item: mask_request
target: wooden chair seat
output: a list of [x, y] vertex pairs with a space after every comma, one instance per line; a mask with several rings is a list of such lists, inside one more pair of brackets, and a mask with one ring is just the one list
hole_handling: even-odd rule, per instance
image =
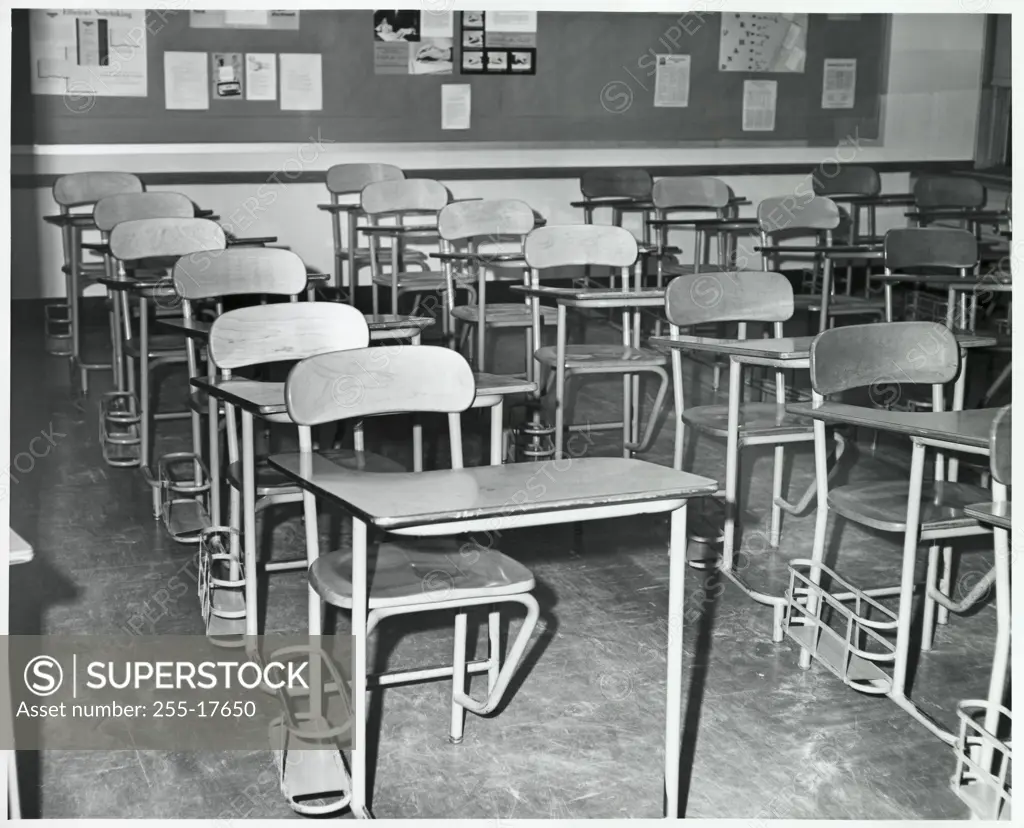
[[[178, 334], [149, 334], [148, 352], [150, 358], [173, 359], [182, 361], [186, 360], [186, 353], [184, 337]], [[139, 337], [134, 337], [125, 342], [125, 351], [127, 355], [135, 359], [139, 359], [141, 354]]]
[[[904, 533], [906, 529], [906, 516], [908, 504], [908, 484], [905, 480], [889, 481], [872, 480], [842, 486], [829, 491], [827, 504], [839, 514], [858, 523], [881, 531]], [[965, 507], [990, 499], [991, 493], [985, 488], [963, 483], [937, 482], [925, 486], [922, 493], [921, 532], [969, 527], [975, 522], [964, 514]]]
[[[412, 249], [403, 250], [402, 258], [406, 261], [427, 262], [427, 254], [423, 251]], [[384, 263], [390, 263], [392, 259], [392, 249], [388, 247], [382, 247], [377, 250], [378, 259]], [[370, 257], [370, 249], [367, 247], [357, 247], [355, 251], [355, 257], [357, 261], [369, 261]], [[336, 252], [337, 256], [347, 259], [349, 252], [347, 248], [342, 248]]]
[[535, 383], [531, 380], [511, 375], [504, 375], [476, 372], [474, 377], [477, 399], [496, 396], [506, 396], [519, 393], [531, 393], [537, 389]]
[[[565, 364], [566, 370], [583, 369], [588, 371], [633, 372], [639, 367], [664, 366], [668, 363], [667, 355], [654, 351], [627, 346], [610, 344], [567, 345]], [[545, 346], [535, 351], [535, 358], [544, 365], [554, 370], [557, 363], [557, 352], [555, 346]]]
[[[404, 538], [384, 540], [368, 549], [369, 609], [427, 604], [435, 602], [495, 597], [530, 592], [535, 586], [531, 571], [496, 550], [473, 547], [471, 566], [463, 552], [464, 542], [457, 538]], [[330, 553], [317, 559], [309, 569], [309, 582], [322, 599], [335, 606], [352, 609], [352, 555], [348, 549]]]
[[[402, 473], [408, 471], [402, 464], [371, 452], [342, 449], [331, 451], [330, 455], [340, 467], [354, 470], [385, 474]], [[288, 477], [267, 462], [265, 458], [255, 458], [254, 469], [257, 497], [273, 494], [281, 494], [289, 491], [297, 493], [301, 491]], [[240, 491], [242, 478], [242, 466], [240, 461], [227, 465], [227, 478], [230, 485]]]
[[[192, 410], [204, 416], [208, 414], [209, 408], [208, 409], [210, 399], [208, 393], [204, 390], [198, 390], [191, 393], [188, 398], [188, 407]], [[218, 416], [224, 416], [224, 407], [222, 403], [218, 405]]]
[[[532, 309], [527, 305], [521, 303], [506, 303], [486, 304], [485, 323], [490, 326], [497, 327], [527, 327], [532, 325]], [[463, 305], [453, 309], [452, 317], [471, 324], [479, 324], [479, 305]], [[557, 309], [552, 307], [541, 307], [540, 312], [542, 320], [545, 324], [555, 324], [557, 320]]]
[[[739, 414], [739, 436], [741, 444], [747, 438], [774, 436], [778, 437], [804, 433], [809, 440], [813, 435], [811, 419], [793, 414], [787, 410], [785, 405], [767, 402], [741, 404]], [[728, 405], [707, 405], [684, 409], [682, 416], [683, 421], [700, 431], [724, 438], [728, 436]]]

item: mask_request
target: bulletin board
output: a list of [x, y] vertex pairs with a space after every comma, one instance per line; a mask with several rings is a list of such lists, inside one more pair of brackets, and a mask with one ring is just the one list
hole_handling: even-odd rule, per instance
[[[535, 74], [492, 76], [460, 73], [458, 12], [453, 75], [381, 75], [374, 72], [373, 12], [369, 10], [301, 11], [298, 29], [197, 28], [190, 26], [188, 11], [147, 13], [148, 94], [144, 97], [97, 97], [86, 105], [69, 106], [59, 95], [31, 95], [27, 10], [13, 13], [12, 86], [12, 144], [41, 145], [305, 142], [317, 136], [340, 143], [407, 142], [490, 142], [555, 145], [596, 145], [767, 144], [785, 142], [827, 147], [849, 136], [868, 141], [880, 139], [883, 94], [887, 85], [889, 15], [808, 15], [803, 72], [719, 71], [723, 15], [706, 13], [539, 12]], [[163, 53], [169, 51], [284, 53], [321, 53], [324, 103], [321, 111], [281, 111], [280, 101], [211, 100], [209, 110], [169, 111], [165, 108]], [[690, 83], [687, 107], [654, 107], [656, 55], [690, 55]], [[776, 81], [776, 116], [772, 130], [752, 132], [743, 130], [744, 81]], [[822, 109], [825, 61], [856, 60], [856, 87], [852, 108]], [[441, 87], [445, 84], [468, 84], [473, 92], [470, 129], [442, 130]]]

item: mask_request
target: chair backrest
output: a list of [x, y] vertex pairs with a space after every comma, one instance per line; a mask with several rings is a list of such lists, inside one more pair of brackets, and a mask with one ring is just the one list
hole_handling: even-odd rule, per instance
[[244, 294], [295, 296], [305, 290], [307, 283], [306, 267], [301, 258], [293, 251], [275, 248], [236, 247], [223, 250], [187, 254], [177, 260], [173, 269], [174, 288], [180, 297], [189, 301]]
[[524, 245], [524, 254], [528, 267], [535, 269], [555, 267], [592, 265], [619, 268], [631, 267], [637, 261], [638, 251], [636, 239], [629, 230], [616, 226], [582, 224], [577, 225], [548, 226], [535, 229], [527, 236]]
[[186, 218], [154, 218], [120, 222], [111, 230], [109, 243], [112, 255], [119, 260], [126, 261], [157, 257], [181, 256], [196, 252], [222, 250], [226, 247], [225, 231], [215, 222], [206, 219]]
[[956, 378], [960, 368], [960, 351], [954, 334], [941, 323], [916, 321], [847, 326], [826, 330], [816, 336], [811, 345], [810, 356], [810, 370], [812, 389], [823, 396], [864, 387], [878, 388], [904, 384], [944, 384]]
[[742, 271], [738, 272], [688, 274], [674, 278], [667, 287], [665, 305], [668, 322], [679, 327], [688, 327], [715, 322], [783, 322], [789, 320], [794, 312], [793, 288], [787, 278], [780, 273]]
[[703, 208], [719, 210], [727, 206], [731, 197], [731, 191], [725, 183], [718, 179], [710, 177], [664, 177], [653, 184], [652, 199], [655, 207], [661, 210], [667, 210], [675, 208]]
[[990, 462], [992, 477], [998, 482], [1007, 486], [1012, 485], [1011, 474], [1012, 451], [1011, 434], [1011, 425], [1012, 421], [1011, 406], [1007, 405], [997, 415], [993, 423], [990, 438]]
[[805, 200], [801, 203], [793, 196], [772, 197], [763, 200], [758, 204], [757, 213], [758, 226], [762, 233], [769, 234], [776, 232], [834, 230], [840, 225], [841, 214], [836, 204], [827, 197], [817, 196]]
[[812, 183], [814, 194], [822, 196], [859, 195], [875, 196], [881, 192], [881, 183], [879, 174], [874, 168], [862, 165], [838, 165], [837, 171], [832, 175], [825, 175], [824, 169], [816, 169], [812, 175]]
[[919, 267], [973, 268], [978, 262], [978, 245], [974, 234], [964, 229], [939, 227], [911, 227], [893, 229], [887, 232], [884, 241], [885, 267], [894, 271], [904, 268]]
[[456, 202], [445, 206], [440, 212], [438, 219], [439, 234], [442, 239], [454, 241], [476, 238], [498, 239], [510, 236], [524, 236], [533, 230], [535, 223], [534, 210], [523, 201], [511, 199], [488, 200]]
[[653, 186], [653, 179], [648, 171], [638, 168], [607, 168], [586, 171], [581, 175], [580, 186], [583, 196], [588, 199], [614, 197], [645, 199], [650, 198]]
[[349, 163], [335, 165], [329, 168], [326, 175], [326, 186], [331, 193], [337, 195], [349, 195], [359, 193], [369, 184], [382, 181], [402, 180], [406, 178], [404, 171], [394, 165], [370, 163]]
[[125, 193], [140, 193], [144, 191], [144, 184], [136, 175], [120, 172], [89, 172], [63, 175], [53, 185], [53, 197], [57, 204], [65, 208], [94, 204], [105, 197]]
[[230, 370], [251, 365], [300, 360], [337, 351], [368, 347], [369, 331], [363, 314], [347, 304], [323, 302], [296, 302], [252, 306], [224, 312], [215, 320], [210, 331], [208, 347], [210, 357], [220, 370]]
[[396, 350], [375, 348], [329, 353], [305, 359], [292, 369], [286, 382], [286, 401], [290, 418], [301, 426], [312, 426], [344, 419], [397, 413], [428, 412], [454, 414], [468, 409], [476, 395], [474, 375], [466, 359], [454, 350], [433, 346], [416, 346]]
[[140, 192], [138, 193], [126, 193], [104, 197], [97, 202], [93, 211], [93, 221], [99, 231], [108, 232], [121, 222], [151, 218], [195, 218], [195, 206], [192, 201], [180, 193], [168, 192]]
[[913, 190], [915, 201], [919, 208], [961, 207], [970, 208], [982, 208], [986, 204], [987, 196], [985, 187], [978, 181], [972, 178], [956, 176], [935, 176], [927, 175], [918, 179]]
[[361, 209], [369, 215], [379, 215], [408, 212], [438, 212], [450, 202], [451, 194], [442, 183], [429, 179], [404, 179], [390, 180], [371, 183], [365, 186], [361, 192]]

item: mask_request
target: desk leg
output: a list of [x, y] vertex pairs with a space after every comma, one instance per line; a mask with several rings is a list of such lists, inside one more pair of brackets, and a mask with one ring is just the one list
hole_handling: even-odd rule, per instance
[[503, 419], [503, 398], [499, 397], [497, 403], [491, 408], [490, 459], [490, 465], [502, 465], [504, 458], [503, 454], [504, 442]]
[[[486, 357], [485, 353], [487, 337], [486, 314], [486, 268], [478, 264], [479, 270], [479, 277], [477, 281], [477, 290], [478, 294], [477, 301], [478, 315], [476, 353], [476, 370], [480, 372], [486, 371]], [[456, 298], [452, 296], [451, 300], [453, 304]], [[453, 293], [456, 288], [453, 284]]]
[[354, 749], [350, 752], [352, 786], [350, 807], [354, 815], [361, 816], [366, 812], [368, 799], [366, 758], [367, 754], [366, 734], [367, 702], [366, 648], [367, 614], [367, 525], [353, 516], [352, 543], [352, 632], [355, 650], [354, 669], [352, 680], [352, 691], [354, 722]]
[[905, 532], [899, 604], [897, 612], [897, 633], [893, 682], [890, 696], [904, 708], [909, 703], [905, 695], [907, 665], [910, 649], [910, 637], [913, 617], [913, 597], [916, 562], [919, 544], [920, 510], [925, 462], [925, 446], [915, 440], [913, 447], [910, 475], [909, 497]]
[[358, 274], [356, 266], [357, 226], [357, 221], [354, 209], [347, 212], [348, 226], [348, 270], [349, 292], [349, 304], [354, 307], [356, 303], [356, 293], [358, 278]]
[[736, 535], [739, 452], [738, 436], [740, 407], [742, 396], [742, 365], [734, 359], [730, 359], [728, 401], [728, 425], [725, 488], [725, 516], [723, 537], [722, 568], [727, 571], [732, 571]]
[[[221, 526], [221, 502], [219, 452], [219, 428], [218, 415], [219, 401], [211, 393], [208, 397], [208, 424], [210, 491], [210, 503], [211, 519], [214, 526]], [[208, 354], [209, 376], [210, 381], [216, 379], [212, 360]]]
[[566, 305], [559, 303], [557, 307], [556, 373], [555, 394], [555, 459], [561, 459], [563, 450], [565, 421], [565, 409], [564, 411], [566, 373], [565, 366], [567, 333], [566, 328]]
[[[419, 414], [413, 413], [413, 471], [418, 472], [423, 471], [423, 429]], [[411, 345], [416, 346], [421, 345], [421, 334], [418, 332], [411, 337]]]
[[[993, 530], [996, 578], [995, 585], [995, 604], [997, 616], [997, 632], [988, 693], [988, 709], [985, 716], [984, 727], [990, 733], [997, 736], [1000, 719], [999, 709], [1002, 704], [1009, 664], [1011, 640], [1011, 595], [1009, 534], [1007, 530], [997, 528]], [[1006, 501], [1006, 486], [993, 482], [993, 501]], [[992, 749], [988, 746], [983, 752], [981, 763], [984, 769], [991, 771]]]
[[258, 636], [257, 589], [257, 566], [254, 459], [253, 416], [249, 411], [241, 410], [242, 447], [242, 510], [245, 586], [246, 636]]
[[670, 521], [669, 557], [670, 563], [667, 645], [667, 690], [665, 724], [665, 767], [666, 817], [672, 820], [679, 817], [679, 783], [682, 718], [683, 627], [687, 536], [686, 528], [687, 506], [685, 505], [672, 513]]

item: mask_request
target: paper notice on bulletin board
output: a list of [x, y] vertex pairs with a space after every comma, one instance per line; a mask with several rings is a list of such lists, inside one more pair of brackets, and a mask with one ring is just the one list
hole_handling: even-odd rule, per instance
[[758, 13], [727, 13], [721, 15], [721, 31], [719, 53], [719, 71], [765, 72], [769, 73], [790, 72], [803, 73], [806, 59], [808, 14]]
[[654, 97], [654, 104], [655, 108], [666, 107], [688, 107], [690, 85], [690, 71], [691, 57], [687, 55], [672, 55], [656, 55], [656, 75]]
[[821, 108], [826, 109], [853, 109], [855, 101], [857, 60], [853, 59], [826, 59], [824, 63], [824, 72]]
[[751, 81], [744, 81], [742, 124], [743, 131], [774, 131], [775, 127], [778, 81]]
[[299, 30], [299, 14], [298, 10], [261, 10], [257, 11], [241, 10], [199, 10], [190, 12], [190, 28], [229, 28], [283, 30]]
[[164, 53], [165, 108], [169, 110], [202, 110], [209, 109], [209, 81], [207, 52], [177, 52], [169, 51]]
[[247, 53], [245, 57], [245, 91], [247, 100], [274, 101], [277, 96], [277, 80], [276, 63], [277, 59], [275, 53]]
[[461, 58], [460, 69], [463, 74], [512, 74], [535, 75], [537, 67], [537, 13], [531, 12], [462, 11], [460, 31]]
[[280, 104], [282, 110], [293, 111], [316, 111], [322, 109], [322, 77], [321, 54], [283, 54], [279, 55], [280, 65]]
[[218, 53], [211, 54], [212, 83], [211, 92], [213, 99], [242, 100], [244, 96], [243, 57], [241, 53]]
[[471, 114], [471, 86], [467, 84], [444, 84], [442, 88], [442, 130], [461, 130], [470, 128]]
[[145, 10], [32, 9], [29, 13], [29, 43], [32, 71], [30, 85], [31, 93], [48, 95], [121, 96], [144, 97], [148, 94], [147, 73], [147, 32]]

